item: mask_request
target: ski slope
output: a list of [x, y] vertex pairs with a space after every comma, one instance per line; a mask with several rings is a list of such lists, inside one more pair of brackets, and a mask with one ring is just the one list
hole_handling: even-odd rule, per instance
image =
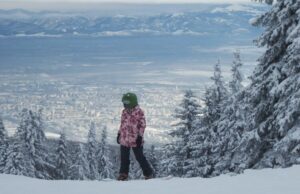
[[114, 181], [50, 181], [33, 179], [25, 177], [9, 175], [0, 175], [0, 193], [3, 194], [83, 194], [300, 194], [300, 165], [285, 169], [248, 170], [243, 174], [234, 176], [230, 175], [224, 175], [214, 178], [207, 179], [199, 178], [173, 178], [169, 180], [163, 179], [141, 180], [137, 180], [122, 182]]

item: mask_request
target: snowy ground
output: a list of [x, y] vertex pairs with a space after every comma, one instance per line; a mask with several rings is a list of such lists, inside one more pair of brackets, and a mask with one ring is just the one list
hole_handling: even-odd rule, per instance
[[32, 194], [36, 193], [41, 194], [119, 194], [182, 194], [262, 194], [299, 194], [300, 190], [299, 177], [300, 179], [300, 166], [295, 166], [290, 168], [282, 169], [247, 170], [244, 174], [235, 176], [225, 175], [219, 177], [207, 179], [197, 178], [175, 178], [168, 180], [163, 179], [143, 180], [137, 180], [124, 182], [110, 181], [105, 182], [91, 181], [47, 181], [9, 175], [0, 175], [0, 194]]

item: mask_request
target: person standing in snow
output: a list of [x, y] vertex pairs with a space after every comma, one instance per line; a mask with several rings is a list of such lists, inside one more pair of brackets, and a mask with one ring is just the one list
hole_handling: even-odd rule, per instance
[[153, 172], [150, 166], [143, 153], [143, 143], [144, 145], [143, 137], [146, 126], [146, 122], [143, 110], [139, 107], [137, 97], [134, 93], [127, 93], [123, 95], [122, 100], [124, 107], [121, 118], [121, 123], [117, 138], [117, 143], [120, 144], [121, 158], [121, 163], [118, 180], [127, 180], [129, 171], [130, 159], [130, 149], [132, 148], [136, 159], [140, 165], [142, 169], [145, 179], [149, 179], [152, 178]]

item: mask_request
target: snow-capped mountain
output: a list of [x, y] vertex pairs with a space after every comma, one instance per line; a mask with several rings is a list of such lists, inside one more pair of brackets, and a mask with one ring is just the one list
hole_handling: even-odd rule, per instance
[[266, 10], [266, 7], [257, 5], [249, 5], [220, 5], [212, 8], [199, 11], [167, 13], [163, 13], [154, 15], [146, 15], [142, 16], [126, 15], [102, 16], [95, 14], [92, 15], [87, 13], [65, 12], [64, 13], [51, 11], [33, 12], [20, 9], [12, 10], [0, 10], [0, 36], [54, 36], [77, 35], [100, 36], [119, 36], [142, 35], [198, 35], [202, 36], [209, 35], [225, 34], [230, 35], [244, 33], [250, 33], [255, 29], [248, 25], [248, 20], [259, 14]]

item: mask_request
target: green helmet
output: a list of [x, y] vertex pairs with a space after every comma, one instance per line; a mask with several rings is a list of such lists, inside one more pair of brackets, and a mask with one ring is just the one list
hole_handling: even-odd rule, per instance
[[138, 104], [138, 102], [136, 94], [132, 93], [129, 92], [129, 93], [124, 94], [122, 98], [122, 101], [126, 109], [127, 108], [135, 108]]

